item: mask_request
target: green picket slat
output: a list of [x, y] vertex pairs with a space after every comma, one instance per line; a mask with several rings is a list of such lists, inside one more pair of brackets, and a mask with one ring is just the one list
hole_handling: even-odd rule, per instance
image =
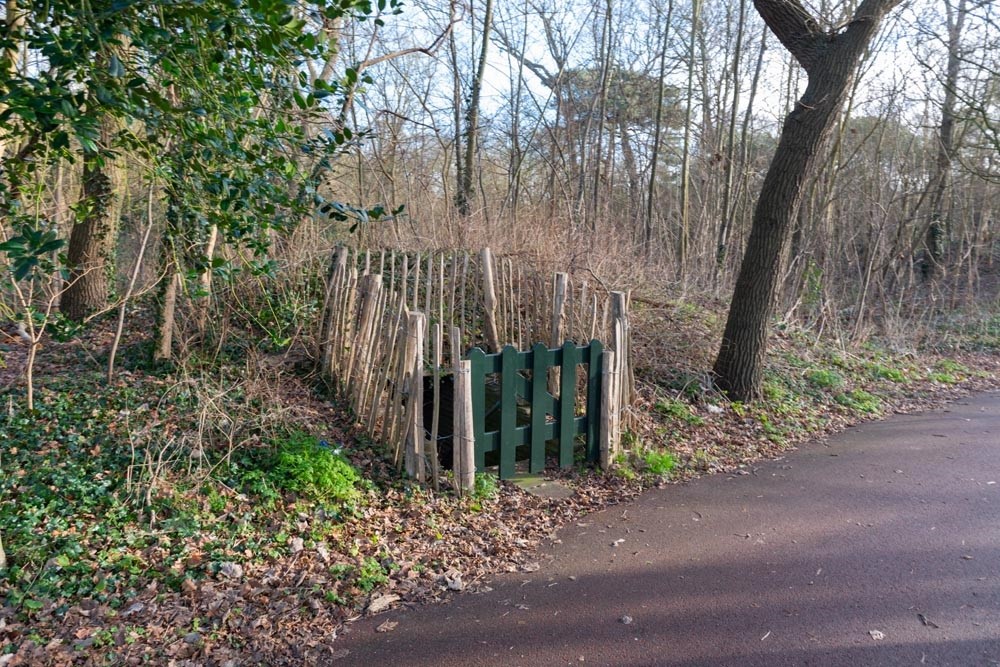
[[573, 446], [576, 435], [574, 425], [576, 383], [576, 369], [579, 356], [578, 348], [571, 341], [566, 341], [561, 350], [560, 388], [559, 401], [560, 408], [559, 419], [559, 466], [568, 467], [573, 465]]
[[546, 440], [543, 432], [546, 421], [545, 398], [549, 396], [547, 389], [547, 370], [550, 366], [548, 349], [543, 343], [537, 343], [532, 348], [531, 411], [531, 426], [530, 473], [542, 472], [545, 465], [545, 450]]
[[500, 479], [507, 479], [515, 475], [516, 451], [515, 432], [516, 428], [517, 404], [517, 352], [512, 346], [505, 346], [501, 353], [501, 410], [500, 433]]
[[588, 461], [595, 461], [599, 459], [600, 449], [600, 414], [601, 384], [603, 353], [603, 345], [597, 340], [592, 340], [589, 345], [587, 383], [587, 420], [588, 424], [587, 439]]

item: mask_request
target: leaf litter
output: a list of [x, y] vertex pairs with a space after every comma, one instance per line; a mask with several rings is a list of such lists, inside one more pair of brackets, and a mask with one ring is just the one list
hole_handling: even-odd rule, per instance
[[[503, 572], [533, 572], [541, 567], [536, 550], [562, 527], [598, 509], [631, 500], [650, 484], [662, 486], [667, 479], [570, 469], [551, 471], [549, 476], [569, 484], [575, 492], [567, 499], [541, 499], [503, 482], [494, 498], [460, 499], [448, 492], [437, 493], [398, 479], [378, 452], [354, 440], [354, 431], [336, 405], [317, 399], [305, 385], [287, 377], [276, 399], [304, 423], [332, 424], [328, 440], [355, 444], [344, 448], [355, 466], [376, 482], [357, 514], [345, 517], [321, 539], [313, 539], [314, 528], [326, 520], [317, 514], [303, 517], [293, 505], [284, 506], [288, 519], [277, 516], [272, 530], [292, 533], [281, 548], [265, 555], [230, 547], [227, 560], [207, 558], [211, 540], [190, 535], [171, 545], [125, 548], [122, 552], [147, 565], [137, 578], [113, 581], [100, 595], [36, 600], [33, 608], [15, 604], [0, 584], [0, 666], [96, 664], [199, 666], [233, 667], [244, 664], [321, 665], [347, 656], [335, 640], [347, 622], [396, 607], [440, 602], [460, 593], [488, 589], [489, 576]], [[702, 423], [671, 424], [667, 434], [654, 408], [662, 393], [655, 382], [643, 381], [628, 423], [641, 440], [663, 442], [681, 458], [673, 482], [708, 473], [751, 474], [753, 461], [779, 456], [798, 440], [845, 427], [859, 416], [837, 411], [806, 429], [777, 437], [767, 431], [767, 419], [716, 403], [704, 403]], [[918, 382], [881, 394], [887, 410], [907, 413], [995, 385], [997, 360], [979, 357], [965, 364], [988, 371], [961, 384], [942, 386]], [[157, 429], [167, 436], [184, 434], [172, 405], [149, 409]], [[641, 379], [666, 376], [656, 364], [669, 355], [641, 355], [649, 346], [637, 341], [637, 374]], [[372, 561], [385, 576], [361, 582], [356, 572]], [[122, 375], [136, 385], [157, 382], [137, 372]], [[187, 556], [168, 566], [158, 561], [179, 550]], [[697, 354], [685, 357], [699, 368], [711, 365]], [[389, 619], [378, 626], [379, 632], [392, 632], [398, 623]], [[772, 355], [789, 347], [779, 333]], [[65, 373], [67, 367], [56, 364], [45, 371]], [[871, 630], [872, 640], [885, 638], [881, 631]], [[938, 627], [921, 614], [921, 624]], [[643, 316], [659, 318], [653, 308]], [[14, 378], [8, 365], [6, 385]], [[796, 419], [812, 415], [807, 408]]]

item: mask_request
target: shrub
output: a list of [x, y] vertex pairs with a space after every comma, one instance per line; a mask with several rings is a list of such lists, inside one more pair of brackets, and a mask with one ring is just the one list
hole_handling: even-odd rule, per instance
[[842, 405], [858, 412], [869, 413], [878, 413], [881, 409], [881, 400], [876, 396], [863, 390], [856, 390], [840, 394], [835, 397], [835, 401]]
[[280, 488], [300, 494], [319, 502], [332, 502], [349, 503], [357, 500], [359, 494], [358, 485], [361, 477], [344, 456], [323, 443], [299, 430], [290, 434], [287, 439], [278, 444], [269, 477]]
[[877, 379], [884, 379], [892, 382], [899, 383], [905, 382], [905, 374], [899, 369], [889, 367], [879, 363], [876, 363], [871, 366], [871, 374]]
[[806, 374], [806, 379], [813, 385], [822, 389], [836, 389], [843, 385], [843, 377], [835, 371], [824, 369], [815, 369]]
[[671, 453], [667, 451], [662, 451], [648, 450], [643, 457], [646, 467], [651, 474], [663, 476], [668, 475], [676, 465], [676, 461]]
[[700, 426], [704, 424], [704, 419], [696, 414], [692, 413], [690, 408], [686, 403], [676, 400], [667, 399], [663, 401], [658, 402], [655, 406], [656, 411], [662, 415], [673, 419], [678, 420], [693, 426]]
[[358, 570], [356, 584], [358, 588], [367, 593], [371, 592], [375, 587], [384, 584], [389, 580], [386, 571], [376, 558], [368, 557], [364, 561]]

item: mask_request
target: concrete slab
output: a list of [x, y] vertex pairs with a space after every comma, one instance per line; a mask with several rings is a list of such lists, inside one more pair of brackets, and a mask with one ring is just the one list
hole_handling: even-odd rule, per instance
[[546, 498], [559, 499], [571, 497], [575, 492], [574, 490], [563, 483], [556, 480], [548, 480], [537, 474], [530, 474], [526, 473], [519, 474], [508, 480], [528, 492], [539, 497]]

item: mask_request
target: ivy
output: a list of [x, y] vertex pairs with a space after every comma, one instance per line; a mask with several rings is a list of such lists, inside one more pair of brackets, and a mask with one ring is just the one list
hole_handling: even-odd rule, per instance
[[[337, 17], [364, 20], [376, 9], [366, 0], [297, 3], [286, 0], [97, 0], [87, 3], [54, 0], [28, 5], [25, 21], [0, 36], [0, 49], [24, 48], [37, 67], [0, 69], [0, 138], [17, 153], [7, 156], [0, 177], [0, 229], [7, 229], [2, 246], [16, 281], [58, 266], [42, 260], [58, 248], [51, 222], [21, 214], [37, 172], [60, 161], [101, 160], [121, 150], [130, 151], [164, 187], [168, 205], [168, 243], [173, 237], [177, 247], [196, 248], [214, 226], [228, 243], [244, 245], [258, 255], [266, 254], [271, 230], [285, 231], [319, 209], [334, 219], [363, 223], [379, 218], [385, 211], [331, 201], [319, 194], [319, 186], [340, 155], [354, 148], [359, 138], [334, 117], [339, 102], [364, 80], [353, 69], [333, 81], [313, 81], [305, 74], [307, 62], [323, 62], [337, 47], [319, 28]], [[101, 120], [108, 116], [118, 118], [120, 130], [109, 145], [100, 145]], [[208, 261], [193, 251], [181, 258], [186, 268], [202, 268]], [[398, 4], [379, 1], [378, 12], [398, 11]], [[310, 136], [309, 127], [322, 127]]]

